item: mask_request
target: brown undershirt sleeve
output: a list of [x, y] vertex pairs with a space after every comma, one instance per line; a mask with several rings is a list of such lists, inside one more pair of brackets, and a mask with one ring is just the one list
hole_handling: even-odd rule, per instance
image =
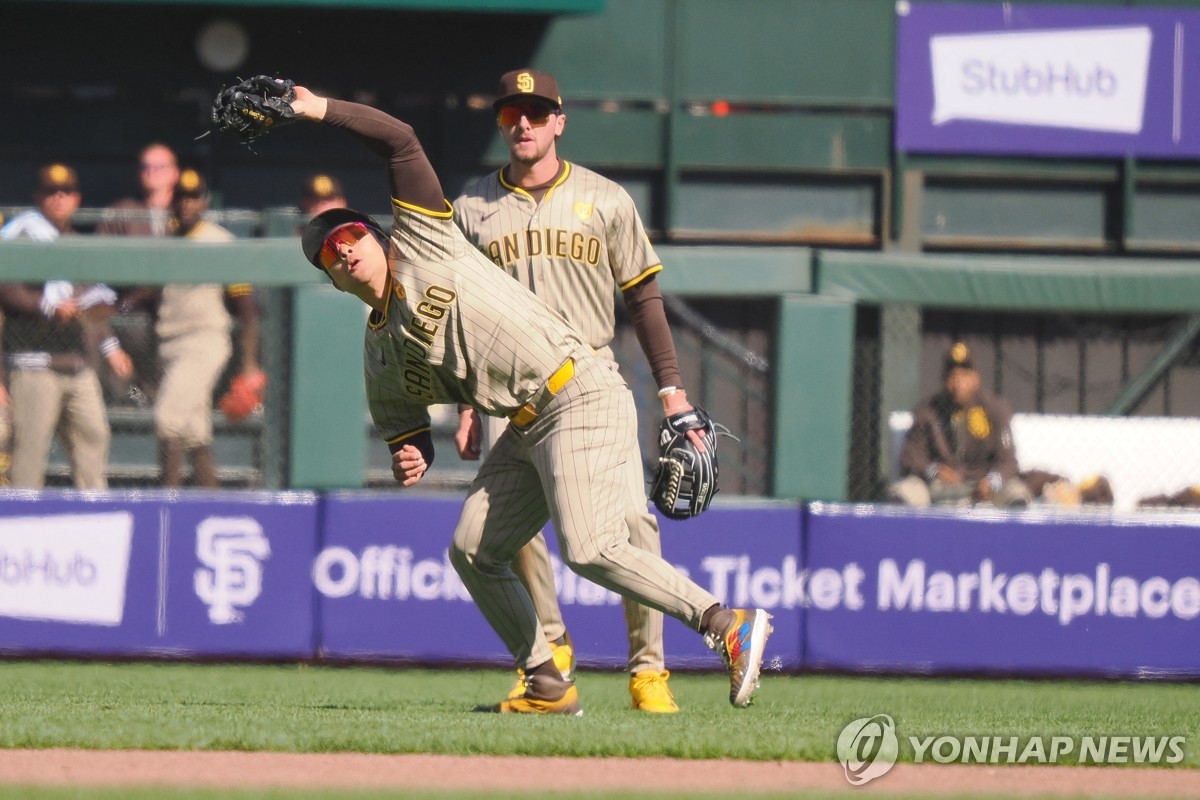
[[631, 316], [638, 340], [649, 363], [658, 388], [673, 386], [682, 387], [677, 356], [667, 319], [661, 289], [652, 274], [646, 279], [624, 291], [623, 295]]
[[388, 160], [391, 195], [397, 200], [428, 210], [439, 212], [446, 210], [445, 197], [438, 178], [411, 126], [383, 112], [368, 106], [343, 100], [330, 99], [324, 120], [327, 124], [345, 129], [361, 140], [368, 148]]

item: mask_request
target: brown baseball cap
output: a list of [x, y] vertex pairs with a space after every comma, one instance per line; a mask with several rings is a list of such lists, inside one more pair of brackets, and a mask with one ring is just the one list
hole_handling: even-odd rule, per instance
[[318, 214], [305, 225], [301, 233], [301, 246], [306, 259], [315, 267], [323, 271], [318, 257], [328, 235], [338, 228], [351, 223], [362, 223], [379, 237], [382, 242], [387, 242], [387, 235], [376, 221], [368, 215], [349, 208], [334, 208]]
[[535, 98], [543, 100], [558, 108], [563, 105], [555, 77], [551, 73], [528, 68], [524, 68], [505, 73], [500, 79], [499, 85], [498, 98], [493, 104], [493, 109], [497, 110], [506, 103], [516, 100]]
[[195, 169], [186, 169], [181, 172], [174, 193], [176, 197], [188, 197], [199, 198], [207, 195], [208, 189], [205, 179]]
[[955, 342], [946, 353], [943, 366], [943, 376], [948, 375], [954, 369], [967, 369], [974, 370], [975, 366], [972, 354], [968, 346], [962, 342]]
[[37, 192], [42, 195], [50, 195], [60, 191], [71, 193], [80, 191], [77, 173], [73, 168], [61, 163], [54, 163], [41, 168], [38, 173]]
[[304, 185], [301, 194], [303, 198], [311, 200], [324, 200], [334, 197], [345, 197], [343, 187], [337, 179], [327, 174], [316, 174], [308, 179]]

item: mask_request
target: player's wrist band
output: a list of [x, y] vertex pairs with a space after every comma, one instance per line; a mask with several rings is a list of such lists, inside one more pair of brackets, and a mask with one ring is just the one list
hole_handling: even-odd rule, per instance
[[681, 387], [671, 386], [667, 386], [658, 390], [657, 394], [659, 398], [664, 398], [677, 392], [681, 391]]
[[116, 336], [109, 336], [102, 341], [99, 348], [101, 352], [104, 356], [107, 356], [121, 348], [120, 342]]

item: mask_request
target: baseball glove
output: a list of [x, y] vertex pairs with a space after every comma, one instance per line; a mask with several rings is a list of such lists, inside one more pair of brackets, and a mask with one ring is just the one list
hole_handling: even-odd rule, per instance
[[297, 121], [290, 103], [295, 99], [295, 83], [290, 80], [274, 78], [266, 75], [259, 75], [239, 82], [224, 89], [214, 100], [211, 113], [212, 122], [217, 130], [230, 133], [240, 138], [244, 143], [249, 144], [278, 127]]
[[[660, 512], [668, 518], [681, 520], [696, 516], [707, 509], [719, 487], [718, 479], [717, 434], [731, 435], [724, 427], [715, 423], [704, 409], [694, 405], [692, 410], [678, 413], [665, 418], [660, 426], [658, 467], [650, 491], [650, 497]], [[687, 431], [705, 431], [704, 441], [705, 449], [702, 453], [688, 438]]]
[[219, 408], [228, 420], [239, 423], [261, 406], [267, 381], [265, 373], [259, 372], [239, 373], [231, 382], [229, 389], [219, 402]]

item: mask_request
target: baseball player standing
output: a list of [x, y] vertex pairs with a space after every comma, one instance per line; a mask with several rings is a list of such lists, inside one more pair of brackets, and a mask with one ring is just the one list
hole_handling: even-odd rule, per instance
[[291, 106], [295, 116], [348, 130], [388, 162], [393, 215], [390, 237], [367, 216], [349, 209], [332, 209], [311, 220], [301, 239], [306, 257], [340, 289], [356, 295], [370, 307], [365, 334], [364, 367], [369, 408], [393, 455], [393, 474], [404, 487], [420, 481], [434, 458], [428, 405], [465, 402], [486, 415], [509, 417], [510, 424], [482, 464], [469, 489], [450, 549], [450, 559], [474, 600], [526, 675], [524, 693], [486, 708], [501, 713], [581, 714], [576, 686], [557, 667], [527, 591], [510, 566], [515, 554], [552, 518], [566, 566], [593, 582], [675, 617], [703, 635], [707, 644], [724, 658], [731, 675], [730, 702], [738, 707], [748, 705], [757, 686], [771, 616], [761, 609], [729, 609], [657, 555], [630, 544], [629, 520], [644, 512], [647, 502], [635, 427], [633, 398], [612, 361], [600, 358], [557, 313], [476, 250], [454, 222], [454, 211], [411, 127], [369, 106], [321, 97], [298, 85]]
[[[185, 459], [191, 463], [193, 484], [214, 489], [220, 484], [213, 448], [213, 397], [215, 388], [233, 352], [231, 333], [233, 322], [226, 303], [237, 312], [242, 374], [258, 375], [259, 313], [249, 284], [208, 284], [171, 284], [158, 289], [140, 290], [131, 294], [128, 303], [156, 309], [155, 329], [162, 372], [154, 404], [154, 421], [158, 444], [162, 486], [175, 487], [183, 485]], [[195, 241], [216, 242], [233, 240], [233, 233], [204, 218], [209, 206], [208, 182], [193, 169], [183, 170], [171, 197], [168, 233]]]
[[[586, 168], [560, 159], [555, 145], [567, 122], [555, 76], [533, 69], [519, 69], [502, 75], [495, 107], [498, 129], [510, 152], [508, 165], [469, 184], [454, 204], [456, 221], [478, 249], [566, 318], [601, 357], [613, 360], [610, 344], [615, 334], [614, 291], [620, 290], [657, 384], [665, 417], [690, 409], [679, 373], [676, 354], [656, 275], [662, 268], [631, 197], [620, 185]], [[634, 709], [665, 714], [679, 711], [666, 680], [661, 613], [625, 597], [623, 601], [629, 639], [630, 692]], [[546, 542], [540, 531], [513, 559], [513, 568], [527, 587], [557, 661], [570, 673], [574, 655], [557, 598]], [[481, 441], [493, 444], [503, 430], [503, 419], [487, 418], [480, 427], [480, 415], [468, 407], [461, 410], [456, 442], [463, 458], [479, 458]], [[661, 554], [660, 534], [655, 516], [644, 509], [628, 520], [631, 543], [645, 551]], [[513, 691], [518, 696], [524, 689], [520, 681]]]

